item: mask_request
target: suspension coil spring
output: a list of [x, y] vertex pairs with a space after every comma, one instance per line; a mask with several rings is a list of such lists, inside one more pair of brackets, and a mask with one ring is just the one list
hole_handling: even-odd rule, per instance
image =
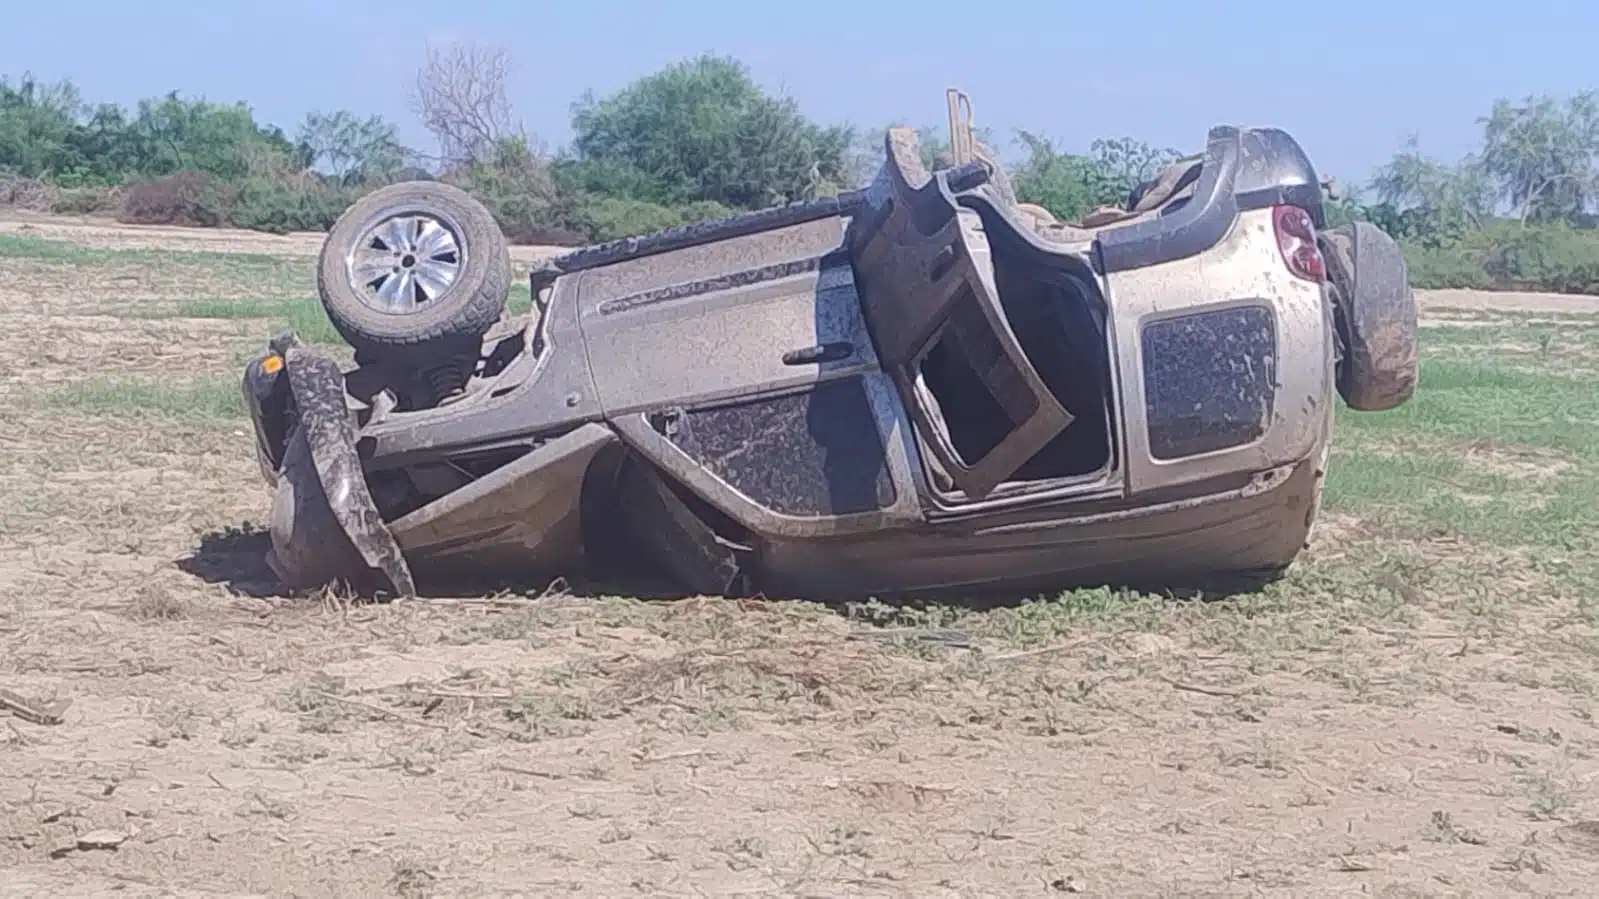
[[432, 394], [435, 402], [440, 401], [462, 390], [469, 375], [468, 365], [472, 360], [467, 357], [457, 357], [425, 369], [423, 379]]

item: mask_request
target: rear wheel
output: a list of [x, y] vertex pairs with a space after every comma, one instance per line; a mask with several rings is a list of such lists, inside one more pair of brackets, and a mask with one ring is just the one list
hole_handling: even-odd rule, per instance
[[478, 342], [503, 314], [508, 294], [511, 266], [506, 240], [489, 211], [467, 193], [446, 183], [417, 181], [389, 185], [358, 200], [336, 222], [325, 241], [319, 262], [318, 283], [321, 300], [335, 328], [361, 355], [411, 366], [444, 355], [476, 351]]
[[1395, 241], [1371, 223], [1359, 222], [1322, 232], [1319, 242], [1327, 267], [1339, 337], [1343, 350], [1337, 373], [1337, 388], [1350, 408], [1360, 411], [1385, 411], [1403, 404], [1413, 394], [1418, 377], [1417, 309], [1404, 260]]

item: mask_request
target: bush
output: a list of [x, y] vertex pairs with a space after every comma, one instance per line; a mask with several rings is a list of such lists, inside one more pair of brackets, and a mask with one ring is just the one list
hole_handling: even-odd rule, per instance
[[596, 241], [606, 241], [653, 232], [705, 220], [723, 217], [732, 214], [732, 209], [712, 201], [704, 201], [678, 206], [668, 206], [640, 200], [603, 196], [585, 195], [575, 203], [571, 216], [572, 225]]
[[1366, 208], [1364, 217], [1396, 239], [1430, 250], [1440, 250], [1455, 247], [1473, 235], [1473, 223], [1460, 211], [1437, 211], [1421, 208], [1397, 209], [1391, 205], [1381, 203]]
[[507, 139], [496, 145], [493, 159], [468, 165], [447, 174], [441, 179], [466, 191], [489, 209], [509, 241], [516, 244], [556, 245], [582, 243], [581, 237], [568, 231], [562, 212], [562, 198], [548, 167], [534, 155], [523, 139]]
[[1599, 230], [1574, 229], [1564, 225], [1521, 227], [1519, 223], [1499, 221], [1469, 233], [1457, 242], [1442, 246], [1429, 246], [1415, 239], [1400, 239], [1413, 287], [1425, 289], [1465, 288], [1472, 289], [1515, 289], [1599, 295]]
[[1484, 270], [1480, 254], [1471, 248], [1460, 245], [1449, 247], [1431, 247], [1409, 239], [1399, 241], [1407, 265], [1409, 280], [1413, 287], [1424, 289], [1484, 289], [1492, 286], [1491, 279]]
[[238, 192], [210, 175], [196, 171], [187, 171], [129, 187], [124, 194], [117, 221], [128, 224], [141, 224], [216, 227], [231, 224], [231, 215]]
[[50, 207], [50, 211], [55, 214], [84, 216], [111, 213], [115, 213], [120, 207], [122, 201], [121, 192], [115, 188], [95, 187], [79, 187], [60, 190]]
[[1488, 257], [1486, 269], [1502, 285], [1532, 288], [1562, 293], [1599, 294], [1599, 231], [1573, 229], [1562, 225], [1517, 229], [1506, 236]]
[[185, 172], [129, 187], [122, 198], [118, 221], [125, 223], [212, 227], [228, 226], [280, 234], [295, 231], [326, 231], [359, 194], [359, 189], [345, 188], [310, 174], [254, 174], [233, 187], [201, 172]]
[[255, 175], [243, 182], [229, 217], [230, 223], [236, 227], [278, 234], [300, 231], [326, 231], [362, 191], [325, 183], [313, 176], [299, 176], [288, 180]]
[[1077, 221], [1100, 206], [1118, 204], [1126, 200], [1127, 194], [1088, 158], [1056, 151], [1048, 142], [1034, 137], [1029, 145], [1030, 157], [1026, 163], [1013, 171], [1011, 178], [1018, 201], [1040, 205], [1062, 221]]
[[579, 247], [589, 243], [590, 239], [585, 233], [565, 227], [534, 227], [507, 233], [507, 241], [513, 245], [559, 247]]
[[53, 185], [38, 179], [7, 176], [0, 175], [0, 206], [39, 212], [47, 212], [51, 210], [61, 191]]
[[520, 189], [515, 179], [482, 178], [462, 178], [458, 185], [487, 207], [510, 243], [521, 245], [578, 245], [584, 242], [584, 235], [568, 228], [559, 213], [558, 206], [548, 197], [540, 193]]

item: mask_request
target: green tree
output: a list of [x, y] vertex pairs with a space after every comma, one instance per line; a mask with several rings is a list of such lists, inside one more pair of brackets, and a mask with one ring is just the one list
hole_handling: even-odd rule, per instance
[[80, 168], [86, 162], [76, 145], [81, 100], [75, 87], [68, 80], [44, 85], [25, 73], [15, 86], [6, 78], [0, 78], [0, 170], [31, 178], [51, 176]]
[[135, 148], [129, 138], [129, 121], [124, 108], [115, 104], [100, 104], [89, 113], [87, 119], [74, 133], [74, 145], [82, 161], [83, 179], [103, 183], [115, 183], [124, 179], [128, 173], [136, 170], [138, 161]]
[[381, 183], [391, 179], [405, 164], [406, 152], [399, 139], [397, 126], [376, 114], [362, 120], [346, 109], [332, 112], [313, 111], [306, 116], [296, 135], [297, 142], [312, 166], [320, 166], [345, 184]]
[[1366, 205], [1362, 202], [1359, 190], [1354, 188], [1342, 188], [1336, 198], [1324, 198], [1324, 211], [1326, 218], [1326, 223], [1329, 228], [1335, 228], [1358, 221], [1371, 221], [1372, 217]]
[[523, 136], [501, 138], [486, 151], [480, 151], [482, 158], [451, 171], [444, 177], [474, 195], [487, 206], [510, 239], [519, 242], [539, 242], [540, 234], [557, 228], [567, 216], [569, 203], [561, 194], [549, 167], [532, 149]]
[[823, 127], [803, 117], [792, 100], [763, 94], [743, 65], [733, 59], [708, 55], [680, 63], [636, 81], [609, 97], [598, 99], [589, 93], [573, 106], [575, 166], [593, 167], [595, 174], [577, 176], [577, 181], [625, 187], [632, 198], [673, 205], [707, 200], [732, 207], [753, 208], [806, 198], [834, 189], [843, 180], [852, 131], [846, 127]]
[[1479, 229], [1492, 211], [1492, 188], [1485, 166], [1470, 158], [1453, 167], [1420, 154], [1416, 139], [1411, 137], [1405, 148], [1375, 172], [1369, 187], [1376, 196], [1377, 203], [1365, 209], [1370, 220], [1396, 237], [1410, 239], [1424, 246], [1436, 248], [1454, 243], [1466, 232]]
[[1142, 141], [1124, 138], [1095, 140], [1090, 146], [1090, 155], [1101, 176], [1109, 182], [1109, 191], [1115, 195], [1109, 202], [1119, 202], [1126, 198], [1138, 184], [1156, 177], [1162, 169], [1176, 161], [1180, 155], [1175, 149], [1156, 148]]
[[1599, 168], [1595, 158], [1599, 153], [1599, 91], [1581, 91], [1562, 104], [1547, 96], [1526, 98], [1518, 105], [1502, 99], [1495, 103], [1490, 114], [1478, 121], [1484, 126], [1483, 169], [1493, 178], [1502, 198], [1508, 201], [1521, 222], [1562, 220], [1577, 221], [1599, 193]]
[[1028, 131], [1018, 131], [1018, 140], [1027, 148], [1028, 158], [1011, 173], [1011, 179], [1018, 201], [1042, 206], [1062, 221], [1076, 221], [1101, 205], [1118, 202], [1126, 198], [1121, 181], [1103, 168], [1092, 158], [1058, 151], [1050, 140]]
[[1049, 139], [1028, 131], [1018, 131], [1018, 141], [1027, 149], [1028, 157], [1011, 175], [1018, 201], [1042, 206], [1063, 221], [1075, 221], [1102, 206], [1124, 204], [1135, 185], [1156, 176], [1162, 168], [1179, 158], [1176, 151], [1156, 148], [1131, 138], [1094, 140], [1087, 155], [1060, 152]]
[[243, 104], [223, 105], [201, 99], [185, 100], [174, 91], [161, 98], [140, 101], [136, 115], [126, 128], [127, 138], [132, 148], [134, 172], [148, 176], [161, 176], [183, 171], [199, 171], [228, 180], [242, 179], [265, 160], [278, 164], [283, 158], [293, 158], [304, 164], [298, 149], [279, 130], [259, 128], [249, 108]]

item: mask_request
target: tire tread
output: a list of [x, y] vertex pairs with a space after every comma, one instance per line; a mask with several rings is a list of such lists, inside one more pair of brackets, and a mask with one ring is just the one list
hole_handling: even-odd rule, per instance
[[[414, 358], [433, 348], [455, 348], [480, 339], [503, 316], [510, 287], [511, 265], [507, 241], [488, 209], [461, 189], [436, 181], [412, 181], [390, 185], [368, 194], [349, 207], [329, 232], [322, 249], [317, 270], [318, 293], [330, 321], [343, 338], [359, 352], [378, 358], [400, 355]], [[453, 219], [466, 250], [467, 263], [457, 284], [436, 301], [436, 309], [404, 316], [383, 313], [366, 306], [347, 282], [342, 259], [370, 221], [398, 207], [418, 208]]]

